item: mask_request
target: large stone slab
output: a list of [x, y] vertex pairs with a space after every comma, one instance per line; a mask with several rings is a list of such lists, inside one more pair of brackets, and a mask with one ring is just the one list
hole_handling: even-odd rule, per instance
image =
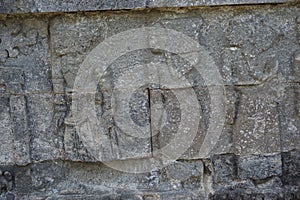
[[134, 9], [164, 7], [176, 7], [199, 6], [205, 6], [228, 5], [253, 4], [260, 4], [281, 3], [292, 2], [295, 0], [229, 0], [223, 0], [219, 1], [209, 0], [204, 0], [190, 1], [178, 0], [174, 1], [168, 0], [153, 0], [149, 1], [143, 0], [134, 0], [129, 2], [124, 0], [120, 0], [106, 1], [103, 0], [99, 1], [86, 1], [73, 0], [66, 2], [62, 2], [58, 0], [53, 0], [49, 1], [43, 0], [32, 0], [25, 2], [21, 2], [14, 0], [13, 1], [7, 0], [2, 0], [0, 6], [0, 13], [26, 13], [49, 12], [63, 12], [86, 11], [109, 10]]
[[280, 151], [281, 148], [280, 135], [279, 119], [276, 101], [275, 102], [276, 94], [268, 90], [269, 93], [266, 92], [262, 93], [257, 91], [264, 91], [263, 87], [262, 89], [241, 88], [240, 91], [240, 95], [238, 113], [236, 121], [234, 128], [234, 139], [236, 151], [239, 154], [267, 153], [276, 152]]
[[[226, 101], [224, 105], [226, 117], [222, 133], [213, 152], [225, 153], [232, 152], [241, 154], [271, 152], [294, 149], [297, 145], [297, 132], [299, 124], [293, 108], [297, 107], [294, 102], [297, 92], [296, 86], [288, 85], [288, 80], [294, 80], [292, 74], [297, 68], [297, 60], [294, 55], [299, 47], [295, 42], [297, 35], [296, 16], [292, 14], [297, 8], [282, 8], [275, 11], [268, 7], [266, 11], [258, 10], [238, 13], [227, 7], [221, 16], [217, 10], [212, 12], [203, 9], [199, 18], [199, 11], [177, 14], [164, 14], [158, 18], [155, 12], [145, 16], [138, 13], [130, 14], [110, 15], [96, 14], [70, 14], [62, 15], [53, 19], [50, 26], [53, 69], [52, 67], [53, 88], [55, 95], [55, 112], [56, 130], [64, 139], [65, 155], [67, 159], [76, 160], [93, 160], [76, 132], [75, 127], [71, 127], [65, 119], [72, 116], [70, 110], [72, 106], [72, 89], [76, 75], [81, 64], [91, 50], [107, 38], [126, 30], [141, 27], [145, 24], [156, 27], [173, 29], [183, 33], [196, 40], [205, 47], [214, 60], [219, 69], [225, 84]], [[144, 49], [125, 54], [116, 59], [107, 69], [99, 83], [95, 100], [98, 116], [106, 117], [102, 125], [108, 131], [110, 127], [117, 128], [116, 124], [110, 125], [110, 119], [114, 119], [114, 115], [120, 115], [116, 119], [117, 124], [130, 121], [128, 127], [140, 126], [148, 122], [147, 117], [151, 116], [151, 130], [139, 132], [148, 135], [152, 135], [152, 142], [140, 143], [140, 150], [145, 145], [154, 149], [159, 149], [160, 144], [167, 144], [175, 133], [171, 126], [165, 126], [165, 137], [157, 140], [158, 134], [156, 128], [160, 118], [164, 119], [166, 115], [162, 111], [164, 106], [158, 103], [164, 99], [161, 91], [186, 89], [190, 87], [194, 90], [203, 115], [201, 132], [205, 132], [211, 115], [209, 105], [210, 97], [206, 91], [203, 79], [203, 74], [199, 74], [183, 59], [178, 55], [158, 49]], [[120, 112], [113, 109], [112, 104], [115, 100], [112, 95], [115, 87], [119, 88], [118, 95], [126, 96], [137, 86], [145, 89], [144, 94], [130, 95], [145, 105], [126, 103], [125, 99], [115, 102], [116, 106], [126, 107], [125, 112]], [[197, 158], [199, 147], [204, 138], [197, 135], [189, 153], [185, 154], [180, 158]], [[181, 115], [183, 111], [177, 106], [167, 109], [171, 118]], [[115, 157], [110, 152], [109, 148], [105, 151], [108, 156], [106, 160], [122, 159], [121, 155]], [[289, 26], [285, 26], [281, 18], [290, 22]], [[286, 46], [290, 46], [291, 52], [285, 50]], [[173, 105], [177, 105], [173, 94]], [[189, 95], [186, 100], [190, 100], [193, 95]], [[130, 110], [135, 114], [127, 115]], [[138, 83], [144, 81], [150, 85]], [[265, 19], [265, 12], [269, 17]], [[162, 88], [163, 84], [169, 87]]]

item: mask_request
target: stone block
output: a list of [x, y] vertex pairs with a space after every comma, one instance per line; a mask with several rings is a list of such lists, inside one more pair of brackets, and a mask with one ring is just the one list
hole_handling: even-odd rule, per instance
[[229, 183], [236, 179], [237, 177], [237, 156], [236, 156], [233, 154], [225, 154], [221, 155], [215, 155], [211, 157], [211, 161], [213, 166], [213, 178], [215, 183], [221, 183], [219, 184], [225, 183]]
[[[222, 1], [203, 0], [189, 1], [178, 1], [160, 0], [138, 1], [115, 0], [111, 1], [45, 0], [13, 1], [0, 1], [0, 13], [13, 13], [0, 15], [0, 165], [0, 199], [299, 199], [299, 107], [299, 5], [284, 0]], [[74, 81], [83, 62], [98, 44], [113, 36], [115, 40], [102, 49], [106, 54], [95, 59], [101, 61], [108, 57], [112, 58], [112, 63], [95, 63], [99, 68], [93, 71], [85, 71], [98, 78], [96, 91], [81, 102], [74, 88]], [[169, 53], [163, 49], [165, 43], [146, 33], [141, 40], [128, 41], [115, 37], [120, 32], [149, 27], [173, 29], [196, 41], [201, 47], [187, 52], [190, 43], [185, 43], [176, 37], [160, 32], [162, 37], [181, 49]], [[125, 43], [135, 45], [148, 44], [154, 47], [134, 50], [123, 48]], [[73, 107], [78, 105], [88, 108], [75, 117]], [[140, 9], [144, 10], [109, 12], [84, 12], [100, 10]], [[89, 128], [89, 119], [99, 119], [95, 131]], [[173, 163], [161, 169], [154, 168], [166, 161], [176, 159]], [[269, 5], [223, 6], [215, 5], [247, 4], [267, 4]], [[145, 173], [137, 174], [124, 171], [145, 172], [140, 167], [149, 167]], [[83, 76], [82, 83], [90, 84], [88, 76]], [[42, 14], [14, 14], [26, 12], [46, 12]], [[220, 101], [220, 94], [226, 95], [225, 101]], [[268, 4], [284, 2], [288, 3], [274, 6]], [[152, 157], [160, 158], [151, 163]], [[190, 61], [200, 65], [195, 67]], [[92, 130], [93, 135], [87, 134]], [[214, 7], [200, 7], [206, 5]], [[115, 45], [115, 49], [108, 48]]]
[[11, 120], [13, 123], [14, 143], [15, 149], [15, 160], [16, 164], [20, 165], [24, 165], [30, 163], [30, 140], [29, 131], [27, 127], [27, 110], [25, 97], [23, 96], [12, 95], [10, 98], [11, 115], [12, 119]]
[[[2, 102], [2, 116], [4, 117], [3, 121], [5, 127], [2, 129], [3, 133], [3, 139], [2, 143], [3, 151], [6, 155], [2, 160], [2, 164], [13, 164], [11, 162], [15, 163], [19, 165], [25, 165], [30, 162], [29, 147], [29, 133], [27, 127], [27, 113], [26, 98], [23, 90], [24, 78], [23, 70], [20, 68], [8, 67], [0, 68], [0, 82], [4, 87], [3, 94], [1, 94]], [[10, 161], [7, 163], [4, 160], [8, 159], [8, 156]], [[8, 114], [5, 120], [5, 113]]]
[[[175, 156], [176, 152], [183, 159], [192, 159], [204, 157], [209, 153], [212, 153], [214, 145], [217, 143], [225, 125], [225, 109], [221, 106], [226, 105], [222, 98], [223, 92], [223, 88], [218, 86], [212, 87], [196, 86], [192, 88], [174, 89], [158, 89], [150, 90], [151, 126], [152, 133], [153, 151], [159, 153]], [[208, 126], [213, 126], [217, 127], [214, 132], [207, 133], [209, 132]], [[218, 99], [218, 104], [216, 104], [216, 99]], [[187, 132], [184, 130], [190, 130]]]
[[10, 114], [10, 110], [9, 97], [5, 97], [1, 96], [0, 98], [0, 102], [1, 106], [0, 105], [1, 113], [0, 111], [1, 125], [0, 132], [1, 136], [0, 155], [0, 163], [3, 164], [13, 164], [14, 162], [14, 141], [13, 128], [11, 122]]
[[[29, 94], [27, 95], [28, 123], [28, 127], [30, 131], [30, 135], [31, 158], [34, 160], [39, 161], [51, 159], [56, 159], [61, 157], [62, 151], [60, 143], [61, 143], [62, 138], [54, 133], [54, 122], [53, 117], [54, 111], [53, 98], [52, 94]], [[47, 153], [51, 151], [51, 154]]]
[[236, 122], [234, 126], [234, 133], [233, 137], [235, 148], [235, 152], [238, 154], [246, 154], [267, 153], [280, 151], [281, 146], [280, 139], [280, 128], [279, 124], [278, 111], [278, 106], [276, 100], [276, 91], [272, 91], [272, 87], [270, 86], [261, 87], [256, 89], [248, 88], [243, 88], [239, 89], [241, 93], [239, 97], [238, 112]]
[[300, 173], [300, 155], [299, 150], [294, 150], [296, 151], [284, 152], [282, 154], [282, 162], [283, 172], [282, 179], [284, 184], [287, 185], [299, 185]]
[[[135, 158], [140, 158], [152, 156], [151, 141], [151, 137], [149, 103], [149, 99], [148, 90], [142, 89], [133, 91], [124, 89], [117, 89], [113, 91], [111, 102], [112, 106], [111, 110], [104, 110], [103, 114], [105, 123], [104, 126], [105, 133], [103, 134], [108, 134], [110, 139], [104, 145], [104, 152], [108, 153], [107, 155], [103, 155], [104, 160], [126, 159]], [[111, 155], [107, 152], [111, 147]]]
[[250, 0], [252, 1], [242, 0], [237, 1], [225, 0], [219, 1], [217, 2], [212, 0], [206, 1], [208, 0], [186, 1], [180, 0], [176, 1], [164, 0], [153, 0], [149, 1], [141, 0], [143, 1], [134, 0], [129, 2], [124, 0], [115, 0], [107, 2], [103, 0], [99, 1], [86, 1], [73, 0], [66, 2], [61, 2], [57, 0], [51, 0], [50, 2], [45, 0], [32, 0], [24, 2], [4, 0], [5, 1], [1, 1], [1, 8], [0, 13], [4, 14], [23, 13], [29, 13], [52, 12], [63, 12], [86, 11], [116, 10], [141, 9], [149, 8], [166, 7], [180, 7], [203, 6], [232, 5], [253, 4], [259, 4], [284, 3], [289, 1], [287, 0]]
[[[0, 51], [2, 55], [0, 65], [11, 68], [14, 70], [23, 69], [19, 72], [23, 74], [16, 76], [9, 81], [14, 82], [14, 79], [23, 79], [22, 82], [26, 91], [31, 92], [35, 91], [44, 92], [51, 92], [51, 87], [50, 66], [48, 58], [48, 40], [47, 21], [41, 18], [34, 17], [24, 18], [21, 17], [16, 19], [8, 17], [0, 17], [0, 34], [1, 44]], [[6, 56], [4, 52], [6, 52]]]
[[282, 174], [282, 166], [281, 155], [279, 154], [275, 154], [273, 155], [255, 155], [243, 156], [238, 159], [238, 174], [239, 178], [244, 179], [265, 179], [269, 177], [276, 176], [281, 176]]
[[169, 179], [183, 182], [188, 182], [190, 178], [191, 179], [196, 178], [200, 180], [200, 182], [201, 182], [203, 178], [203, 174], [204, 170], [203, 167], [203, 163], [200, 161], [178, 161], [166, 167], [166, 172]]
[[300, 137], [299, 133], [300, 123], [300, 117], [298, 113], [299, 103], [299, 93], [300, 91], [299, 84], [295, 83], [297, 84], [288, 84], [284, 90], [282, 92], [282, 97], [278, 100], [277, 105], [278, 103], [278, 114], [280, 125], [280, 133], [281, 147], [281, 151], [289, 151], [295, 149], [297, 149], [300, 145]]
[[12, 190], [13, 188], [13, 175], [8, 171], [4, 171], [0, 170], [0, 184], [1, 186], [0, 195], [4, 193], [4, 194]]

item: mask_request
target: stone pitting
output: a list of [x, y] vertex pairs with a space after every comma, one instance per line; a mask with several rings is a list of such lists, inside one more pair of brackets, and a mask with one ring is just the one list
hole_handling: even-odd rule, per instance
[[[46, 1], [42, 0], [16, 1], [0, 1], [0, 68], [0, 199], [183, 199], [300, 199], [300, 151], [300, 73], [300, 42], [300, 25], [299, 5], [294, 1], [231, 1], [227, 0], [217, 1], [102, 1]], [[227, 100], [221, 105], [225, 113], [225, 123], [218, 141], [208, 156], [197, 156], [214, 109], [209, 103], [217, 92], [213, 86], [207, 86], [204, 80], [187, 61], [176, 54], [157, 48], [141, 49], [124, 54], [113, 61], [97, 84], [95, 96], [90, 97], [95, 103], [95, 114], [100, 119], [105, 135], [110, 139], [102, 152], [110, 162], [125, 161], [133, 163], [153, 156], [153, 152], [169, 144], [175, 136], [182, 122], [184, 101], [189, 104], [198, 102], [201, 117], [197, 134], [192, 144], [182, 156], [163, 168], [138, 174], [127, 173], [110, 168], [94, 156], [83, 142], [75, 126], [78, 122], [72, 112], [74, 93], [74, 81], [81, 64], [92, 50], [108, 38], [122, 32], [147, 27], [171, 29], [186, 35], [196, 41], [207, 51], [220, 73]], [[179, 81], [165, 87], [162, 83], [176, 76], [176, 70], [187, 80], [184, 85]], [[151, 79], [156, 82], [131, 90], [136, 80]], [[180, 99], [175, 95], [184, 90], [195, 91], [194, 102], [189, 94]], [[141, 130], [124, 133], [129, 121]], [[115, 117], [116, 113], [122, 114], [128, 111], [129, 118]], [[248, 3], [256, 5], [246, 6], [222, 6]], [[167, 39], [183, 45], [176, 37], [171, 38]], [[116, 108], [121, 105], [125, 107], [121, 113]], [[150, 36], [149, 41], [153, 44], [156, 40]], [[125, 8], [126, 12], [113, 12]], [[84, 138], [93, 142], [96, 138]], [[111, 10], [111, 12], [99, 12], [102, 10]], [[146, 135], [150, 137], [134, 139]], [[113, 101], [113, 94], [118, 97]], [[116, 86], [119, 90], [112, 90]]]

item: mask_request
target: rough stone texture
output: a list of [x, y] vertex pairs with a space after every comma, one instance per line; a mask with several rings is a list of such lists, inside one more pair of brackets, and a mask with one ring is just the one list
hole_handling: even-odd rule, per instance
[[281, 156], [279, 155], [265, 156], [258, 155], [255, 155], [251, 156], [244, 156], [239, 158], [238, 175], [241, 179], [264, 179], [273, 176], [278, 176], [282, 175], [282, 167]]
[[83, 1], [75, 0], [71, 0], [64, 2], [57, 0], [30, 0], [25, 2], [16, 0], [0, 0], [0, 13], [27, 13], [50, 12], [63, 12], [86, 11], [109, 10], [132, 9], [156, 8], [158, 7], [177, 7], [200, 6], [232, 5], [247, 4], [256, 4], [273, 3], [277, 4], [279, 3], [296, 2], [296, 0], [221, 0], [217, 1], [211, 0], [198, 0], [194, 1], [178, 0], [174, 1], [168, 0], [133, 0], [129, 1], [123, 0], [115, 0], [107, 1], [103, 0], [99, 1], [92, 0], [92, 1], [85, 0]]
[[224, 155], [220, 154], [222, 155], [214, 155], [212, 158], [214, 177], [214, 182], [217, 183], [229, 183], [233, 181], [233, 180], [237, 178], [237, 174], [238, 170], [237, 165], [237, 159], [235, 155], [233, 154], [228, 154]]
[[[276, 0], [256, 1], [155, 1], [42, 1], [0, 1], [0, 79], [0, 200], [5, 199], [300, 199], [300, 152], [300, 59], [300, 15], [299, 4]], [[199, 151], [208, 130], [212, 112], [210, 100], [215, 97], [207, 92], [214, 87], [205, 85], [204, 77], [184, 59], [176, 54], [159, 49], [141, 49], [127, 53], [115, 59], [108, 67], [97, 86], [97, 91], [94, 99], [96, 114], [104, 131], [98, 133], [106, 139], [100, 149], [101, 159], [95, 157], [83, 140], [74, 120], [72, 110], [75, 79], [80, 66], [92, 50], [108, 38], [123, 31], [148, 26], [171, 29], [181, 32], [197, 41], [211, 56], [222, 76], [227, 101], [222, 106], [225, 111], [225, 122], [221, 136], [208, 156], [204, 157], [199, 156]], [[154, 152], [169, 144], [176, 135], [184, 116], [193, 116], [194, 111], [201, 113], [198, 130], [192, 143], [178, 159], [164, 168], [139, 174], [124, 173], [110, 168], [101, 162], [124, 160], [132, 162], [152, 157]], [[208, 7], [177, 8], [191, 6], [246, 4], [268, 3], [268, 5]], [[182, 99], [186, 99], [186, 105], [198, 105], [198, 109], [189, 111], [189, 115], [183, 109]], [[114, 10], [135, 9], [141, 10], [107, 12], [82, 12], [78, 11]], [[132, 87], [145, 80], [152, 80], [132, 91]], [[181, 145], [185, 145], [182, 141], [173, 145], [174, 152]], [[194, 91], [180, 99], [176, 95]], [[187, 82], [172, 81], [180, 76]], [[74, 13], [61, 13], [66, 11], [74, 11]]]
[[[51, 197], [61, 199], [79, 199], [92, 198], [103, 199], [107, 198], [112, 199], [180, 199], [184, 198], [191, 199], [234, 199], [238, 198], [249, 199], [257, 198], [286, 199], [299, 199], [299, 151], [293, 151], [280, 154], [243, 157], [239, 158], [231, 154], [217, 155], [210, 159], [203, 160], [183, 161], [178, 161], [161, 170], [153, 172], [140, 174], [130, 174], [117, 171], [110, 168], [100, 163], [87, 163], [60, 161], [31, 164], [25, 167], [15, 166], [1, 166], [2, 172], [2, 176], [0, 176], [1, 192], [1, 198], [8, 198], [12, 196], [16, 198], [31, 199]], [[243, 177], [242, 181], [236, 174], [235, 165], [242, 166], [247, 172], [238, 170]], [[282, 177], [280, 169], [281, 164], [283, 171]], [[221, 166], [223, 162], [225, 166]]]
[[282, 153], [282, 158], [283, 164], [282, 162], [283, 176], [282, 175], [283, 182], [284, 184], [291, 185], [299, 186], [299, 182], [300, 170], [299, 171], [300, 162], [299, 151], [292, 151], [290, 152], [286, 152]]

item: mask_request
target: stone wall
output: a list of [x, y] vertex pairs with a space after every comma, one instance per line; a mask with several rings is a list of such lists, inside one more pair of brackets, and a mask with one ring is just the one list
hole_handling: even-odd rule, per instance
[[[136, 1], [48, 1], [38, 0], [22, 1], [0, 0], [0, 190], [0, 199], [300, 199], [300, 4], [295, 1], [280, 0], [220, 1], [207, 0], [187, 1], [148, 0]], [[83, 87], [88, 91], [80, 95], [77, 89]], [[196, 50], [189, 51], [195, 40]], [[181, 155], [173, 155], [182, 149]]]

